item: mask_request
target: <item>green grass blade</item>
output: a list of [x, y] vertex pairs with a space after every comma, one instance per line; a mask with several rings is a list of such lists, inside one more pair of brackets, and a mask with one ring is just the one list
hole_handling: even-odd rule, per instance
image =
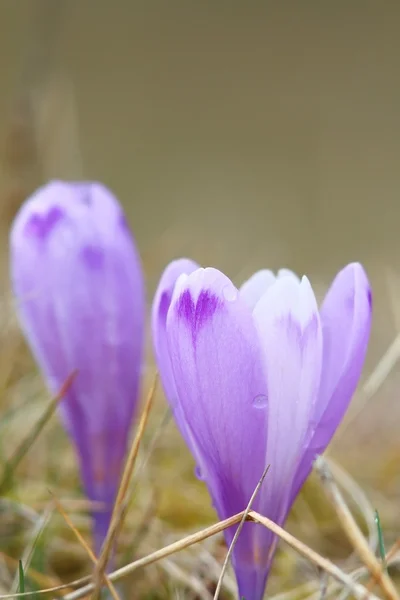
[[382, 562], [383, 570], [387, 570], [386, 556], [386, 552], [385, 548], [382, 528], [378, 511], [376, 509], [375, 512], [375, 522], [377, 527], [378, 535], [378, 544], [380, 556]]
[[19, 560], [19, 568], [18, 566], [19, 574], [19, 584], [18, 591], [21, 593], [25, 593], [25, 580], [23, 567], [22, 562], [23, 561]]

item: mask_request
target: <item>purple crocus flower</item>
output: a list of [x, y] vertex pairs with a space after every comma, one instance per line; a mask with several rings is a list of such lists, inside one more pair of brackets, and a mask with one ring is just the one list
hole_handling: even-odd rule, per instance
[[34, 193], [23, 205], [16, 217], [11, 230], [11, 276], [19, 319], [26, 338], [52, 392], [56, 392], [75, 369], [77, 374], [60, 405], [62, 420], [76, 447], [84, 487], [89, 500], [104, 502], [105, 510], [94, 513], [94, 535], [95, 549], [98, 554], [108, 526], [125, 456], [129, 432], [138, 399], [143, 350], [145, 301], [143, 279], [139, 257], [121, 207], [111, 192], [99, 183], [76, 183], [52, 181]]
[[[184, 259], [171, 263], [163, 274], [154, 300], [152, 320], [155, 353], [164, 389], [181, 432], [196, 459], [198, 475], [206, 482], [220, 520], [244, 510], [266, 466], [271, 465], [267, 477], [253, 504], [253, 508], [282, 526], [300, 489], [311, 470], [315, 456], [323, 452], [341, 421], [359, 380], [368, 344], [371, 320], [371, 294], [368, 280], [360, 264], [350, 264], [337, 274], [320, 309], [307, 276], [300, 280], [292, 271], [280, 270], [277, 276], [266, 270], [257, 272], [238, 290], [225, 275], [213, 268], [203, 269], [191, 261]], [[276, 544], [277, 538], [261, 525], [246, 522], [233, 552], [233, 564], [238, 582], [239, 596], [251, 600], [262, 599]], [[225, 532], [227, 545], [231, 543], [235, 530], [234, 526]]]

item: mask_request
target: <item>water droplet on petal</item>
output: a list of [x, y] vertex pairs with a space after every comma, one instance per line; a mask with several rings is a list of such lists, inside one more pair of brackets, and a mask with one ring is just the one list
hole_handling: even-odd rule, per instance
[[222, 292], [225, 299], [229, 302], [233, 302], [237, 299], [238, 293], [237, 289], [232, 285], [228, 285], [223, 286]]
[[205, 479], [205, 478], [199, 466], [196, 466], [195, 469], [195, 474], [196, 478], [200, 480], [200, 481], [204, 481]]
[[258, 409], [264, 409], [267, 407], [268, 403], [268, 399], [266, 395], [262, 394], [260, 394], [255, 397], [253, 401], [253, 406]]

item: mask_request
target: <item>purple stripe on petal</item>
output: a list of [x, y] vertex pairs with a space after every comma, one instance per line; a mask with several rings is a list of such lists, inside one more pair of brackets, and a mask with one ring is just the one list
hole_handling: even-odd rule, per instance
[[45, 214], [33, 214], [26, 223], [24, 227], [24, 233], [29, 237], [35, 237], [41, 240], [45, 240], [49, 235], [56, 225], [64, 216], [64, 212], [59, 206], [54, 206]]
[[277, 328], [281, 327], [287, 330], [287, 334], [292, 344], [297, 346], [300, 352], [303, 353], [307, 348], [307, 344], [310, 336], [317, 336], [321, 326], [318, 313], [313, 313], [305, 324], [300, 322], [291, 314], [277, 318], [276, 323]]
[[172, 291], [168, 290], [163, 292], [162, 293], [160, 299], [158, 308], [159, 314], [158, 316], [162, 316], [162, 317], [166, 322], [167, 315], [171, 301], [172, 297]]
[[83, 260], [86, 265], [91, 269], [99, 269], [104, 266], [105, 258], [104, 252], [102, 248], [91, 245], [87, 245], [82, 249], [81, 254]]
[[207, 290], [201, 292], [198, 298], [196, 305], [196, 318], [197, 328], [199, 328], [206, 322], [211, 319], [218, 308], [221, 304], [218, 298], [209, 291]]
[[183, 318], [191, 329], [193, 338], [193, 341], [195, 341], [200, 330], [213, 316], [219, 307], [224, 307], [217, 297], [207, 290], [201, 291], [196, 301], [193, 298], [189, 290], [185, 290], [175, 305], [175, 309], [179, 317]]
[[195, 321], [195, 303], [193, 299], [189, 290], [185, 290], [179, 299], [176, 305], [176, 310], [179, 316], [184, 318], [190, 324], [192, 324], [192, 321]]

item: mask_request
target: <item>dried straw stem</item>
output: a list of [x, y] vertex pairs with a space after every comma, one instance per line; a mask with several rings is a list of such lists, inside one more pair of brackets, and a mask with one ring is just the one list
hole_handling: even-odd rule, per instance
[[[72, 530], [78, 541], [85, 550], [92, 562], [96, 565], [97, 561], [96, 557], [91, 549], [81, 534], [77, 529], [72, 522], [70, 518], [64, 509], [60, 501], [52, 494], [54, 502], [58, 510], [64, 519], [70, 529]], [[106, 584], [112, 596], [113, 600], [120, 600], [117, 592], [113, 584], [105, 574], [104, 579]]]
[[218, 600], [220, 591], [222, 586], [223, 578], [229, 562], [232, 553], [238, 538], [240, 534], [248, 515], [254, 500], [265, 478], [270, 467], [269, 464], [264, 471], [253, 492], [251, 496], [248, 504], [244, 512], [241, 520], [230, 545], [225, 559], [222, 567], [220, 575], [215, 592], [213, 600]]
[[158, 380], [158, 376], [156, 372], [153, 383], [146, 400], [136, 435], [134, 439], [126, 462], [114, 507], [110, 525], [103, 547], [101, 554], [97, 563], [93, 578], [95, 585], [95, 589], [93, 595], [93, 600], [98, 600], [100, 593], [101, 585], [110, 553], [119, 532], [123, 524], [126, 510], [126, 505], [125, 501], [135, 465], [140, 444], [145, 430], [155, 394]]
[[269, 519], [259, 514], [254, 511], [250, 511], [249, 517], [261, 524], [277, 535], [299, 553], [312, 562], [335, 579], [349, 588], [357, 599], [364, 600], [368, 598], [371, 600], [378, 600], [378, 598], [369, 592], [364, 586], [353, 581], [352, 577], [344, 572], [332, 562], [323, 557], [277, 525]]
[[400, 600], [396, 589], [388, 574], [382, 571], [381, 565], [379, 561], [372, 551], [358, 526], [333, 478], [326, 461], [322, 457], [318, 457], [315, 463], [316, 469], [320, 477], [326, 491], [331, 500], [344, 532], [360, 558], [376, 581], [380, 586], [387, 600]]
[[[131, 563], [109, 574], [109, 578], [112, 582], [118, 580], [130, 574], [139, 568], [149, 565], [208, 538], [216, 534], [221, 532], [227, 528], [240, 522], [245, 511], [242, 512], [223, 521], [217, 523], [199, 532], [188, 536]], [[85, 596], [94, 590], [94, 585], [91, 583], [63, 597], [63, 600], [76, 600]], [[4, 597], [1, 595], [0, 600]]]
[[[362, 585], [354, 581], [351, 576], [347, 574], [327, 559], [321, 556], [269, 519], [254, 511], [250, 511], [248, 518], [266, 527], [288, 544], [295, 550], [349, 589], [358, 600], [379, 600], [379, 598], [371, 593]], [[110, 581], [116, 581], [130, 574], [139, 568], [152, 564], [218, 533], [231, 526], [238, 524], [243, 519], [244, 511], [242, 512], [171, 544], [129, 564], [108, 575]], [[63, 596], [63, 600], [76, 600], [90, 594], [96, 588], [92, 582], [76, 590]], [[37, 592], [42, 594], [53, 592], [70, 587], [75, 587], [88, 579], [84, 578], [64, 585]], [[14, 594], [0, 595], [0, 600], [25, 596], [30, 593], [20, 594]]]
[[5, 466], [1, 481], [0, 482], [0, 493], [4, 493], [5, 489], [9, 483], [12, 476], [15, 470], [21, 461], [30, 449], [49, 420], [55, 411], [59, 403], [65, 395], [71, 385], [76, 374], [74, 371], [66, 380], [58, 393], [51, 401], [37, 422], [33, 426], [16, 450]]

